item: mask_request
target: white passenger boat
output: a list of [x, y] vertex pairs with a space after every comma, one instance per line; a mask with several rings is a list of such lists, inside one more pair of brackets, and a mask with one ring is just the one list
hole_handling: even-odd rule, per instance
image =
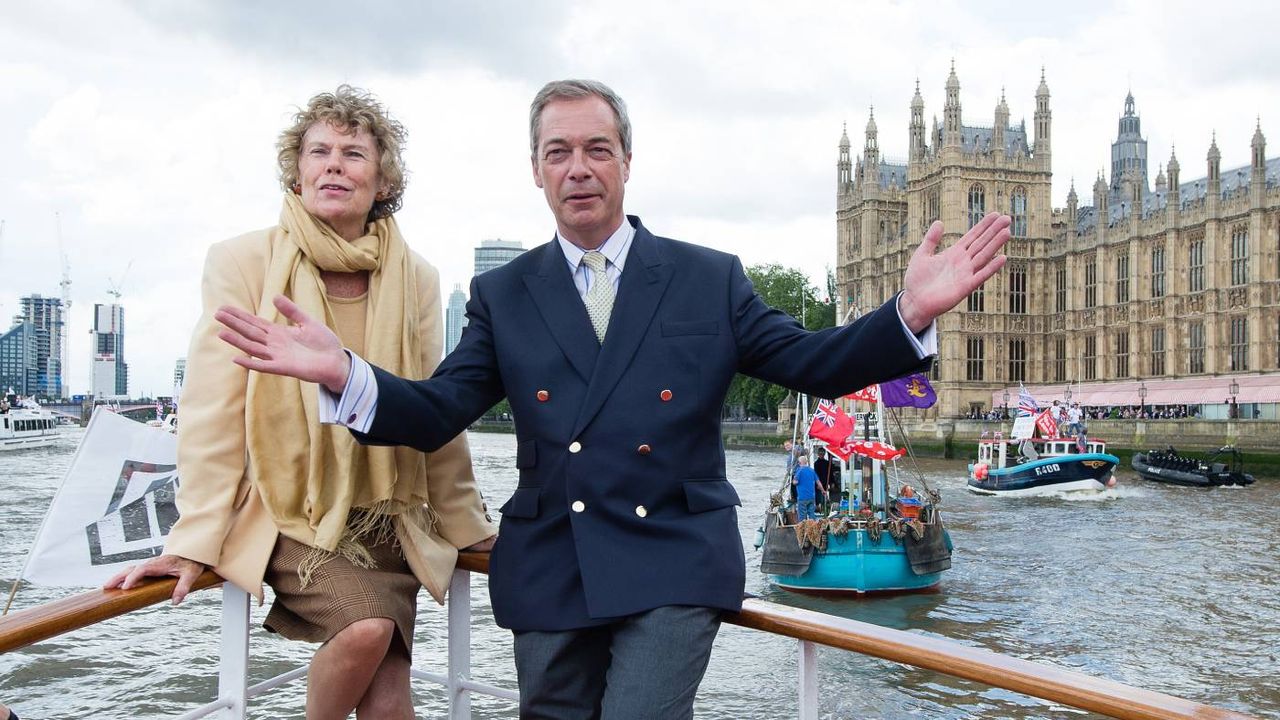
[[59, 435], [57, 414], [40, 407], [32, 401], [27, 401], [24, 405], [13, 407], [0, 415], [0, 451], [12, 450], [51, 445]]

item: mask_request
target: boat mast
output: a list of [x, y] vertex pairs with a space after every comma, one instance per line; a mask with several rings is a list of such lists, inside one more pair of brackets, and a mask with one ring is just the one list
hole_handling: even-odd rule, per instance
[[[883, 508], [882, 513], [882, 519], [887, 519], [887, 478], [884, 461], [877, 459], [872, 462], [873, 495], [872, 500], [873, 505]], [[876, 424], [876, 439], [883, 443], [887, 442], [884, 399], [881, 386], [877, 385], [877, 400], [871, 412], [875, 414]]]

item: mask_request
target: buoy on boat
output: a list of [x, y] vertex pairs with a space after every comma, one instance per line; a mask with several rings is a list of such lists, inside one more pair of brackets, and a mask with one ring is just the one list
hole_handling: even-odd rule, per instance
[[1110, 474], [1106, 482], [1106, 488], [1115, 488], [1117, 484], [1117, 481], [1114, 474]]
[[765, 532], [762, 526], [757, 531], [754, 546], [757, 549], [761, 549], [763, 545], [765, 540]]
[[976, 463], [973, 469], [974, 479], [981, 480], [987, 478], [989, 466], [985, 463]]

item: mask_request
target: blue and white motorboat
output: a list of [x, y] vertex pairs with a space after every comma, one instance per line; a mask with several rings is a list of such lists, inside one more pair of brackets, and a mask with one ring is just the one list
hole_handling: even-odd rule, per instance
[[1021, 440], [1008, 440], [998, 437], [979, 440], [977, 461], [969, 465], [968, 489], [977, 494], [1011, 496], [1037, 496], [1085, 492], [1096, 493], [1115, 486], [1114, 468], [1120, 463], [1119, 458], [1106, 452], [1105, 441], [1084, 438], [1029, 438]]

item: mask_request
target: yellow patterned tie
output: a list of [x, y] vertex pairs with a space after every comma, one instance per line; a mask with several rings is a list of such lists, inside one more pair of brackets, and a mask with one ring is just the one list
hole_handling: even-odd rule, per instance
[[591, 286], [584, 297], [585, 306], [599, 342], [603, 343], [613, 305], [615, 294], [613, 284], [606, 273], [606, 257], [598, 251], [588, 251], [581, 260], [592, 272]]

